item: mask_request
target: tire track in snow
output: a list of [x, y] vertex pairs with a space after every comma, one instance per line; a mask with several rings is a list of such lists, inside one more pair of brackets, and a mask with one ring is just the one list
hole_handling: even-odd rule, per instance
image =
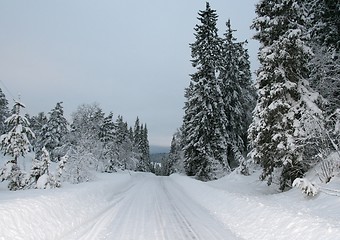
[[92, 219], [85, 222], [75, 230], [73, 235], [67, 235], [66, 239], [78, 239], [82, 240], [93, 239], [99, 240], [101, 239], [148, 240], [152, 239], [163, 240], [175, 240], [179, 239], [192, 240], [216, 240], [237, 239], [233, 233], [211, 215], [207, 210], [202, 208], [184, 193], [177, 184], [169, 178], [165, 177], [157, 177], [150, 174], [137, 174], [133, 175], [131, 179], [132, 183], [120, 193], [112, 194], [112, 200], [108, 207], [102, 210]]
[[164, 183], [164, 191], [170, 201], [169, 202], [174, 210], [173, 212], [179, 222], [183, 222], [184, 229], [181, 229], [188, 232], [184, 237], [178, 239], [197, 239], [201, 240], [210, 239], [239, 239], [228, 229], [220, 222], [210, 214], [207, 210], [203, 208], [187, 195], [180, 186], [169, 178], [168, 177]]
[[111, 196], [107, 199], [108, 201], [108, 206], [98, 211], [97, 214], [89, 219], [84, 220], [81, 224], [71, 230], [62, 236], [61, 239], [69, 240], [73, 239], [77, 240], [80, 239], [84, 240], [89, 239], [89, 240], [96, 239], [100, 240], [98, 237], [108, 224], [111, 223], [113, 217], [114, 217], [117, 207], [126, 196], [126, 194], [130, 189], [134, 187], [134, 182], [122, 190], [118, 192], [113, 192]]

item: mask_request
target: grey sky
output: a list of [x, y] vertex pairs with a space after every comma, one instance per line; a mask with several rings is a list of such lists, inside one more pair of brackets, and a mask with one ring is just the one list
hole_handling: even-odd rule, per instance
[[[169, 146], [173, 134], [182, 122], [184, 100], [184, 88], [188, 86], [191, 74], [194, 70], [189, 62], [191, 58], [189, 44], [194, 41], [194, 26], [198, 23], [197, 12], [205, 8], [205, 1], [195, 0], [70, 0], [47, 1], [43, 0], [26, 1], [18, 0], [0, 0], [0, 78], [15, 97], [20, 93], [22, 102], [26, 104], [28, 113], [34, 115], [42, 111], [48, 113], [58, 101], [62, 101], [67, 118], [80, 104], [97, 102], [106, 113], [112, 110], [116, 117], [120, 113], [131, 125], [139, 115], [140, 121], [148, 125], [150, 144]], [[257, 0], [210, 0], [212, 8], [218, 10], [220, 34], [224, 33], [226, 20], [230, 17], [232, 26], [237, 31], [235, 35], [239, 41], [248, 39], [253, 71], [256, 67], [257, 42], [250, 40], [253, 34], [249, 27], [255, 15], [254, 10]], [[13, 99], [9, 92], [0, 84], [8, 99]]]

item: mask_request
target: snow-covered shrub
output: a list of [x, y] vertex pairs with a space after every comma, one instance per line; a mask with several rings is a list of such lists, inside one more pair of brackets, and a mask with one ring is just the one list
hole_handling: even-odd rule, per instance
[[57, 188], [61, 187], [62, 177], [62, 173], [63, 175], [65, 165], [67, 160], [67, 156], [63, 156], [65, 157], [61, 157], [59, 162], [58, 165], [57, 171], [55, 177], [55, 185]]
[[42, 149], [42, 153], [40, 159], [33, 159], [32, 164], [31, 172], [30, 172], [28, 188], [36, 188], [45, 189], [54, 188], [56, 184], [54, 176], [50, 173], [49, 168], [50, 162], [51, 162], [49, 153], [45, 147]]
[[340, 159], [339, 152], [335, 151], [330, 154], [325, 158], [319, 163], [318, 168], [315, 169], [319, 178], [322, 183], [328, 183], [333, 177], [338, 175], [340, 172]]
[[84, 148], [82, 147], [78, 147], [74, 146], [68, 151], [67, 156], [66, 155], [67, 160], [64, 167], [64, 172], [63, 176], [65, 180], [71, 183], [75, 184], [83, 182], [87, 182], [93, 178], [93, 173], [92, 173], [96, 168], [97, 159], [94, 158], [93, 154], [88, 151]]
[[14, 160], [9, 160], [1, 170], [0, 173], [0, 181], [9, 181], [8, 188], [13, 191], [23, 189], [27, 184], [27, 177], [25, 172], [22, 172], [17, 164]]
[[327, 160], [321, 162], [321, 172], [317, 175], [319, 175], [319, 179], [324, 183], [328, 183], [334, 175], [335, 165], [335, 163], [334, 162], [327, 159]]
[[37, 181], [36, 183], [36, 187], [34, 188], [41, 189], [48, 189], [55, 188], [56, 186], [56, 182], [54, 176], [50, 174], [44, 173], [46, 174], [41, 175]]
[[296, 178], [293, 182], [293, 187], [295, 187], [299, 188], [302, 192], [308, 196], [314, 196], [318, 194], [318, 187], [316, 186], [307, 179], [303, 178]]

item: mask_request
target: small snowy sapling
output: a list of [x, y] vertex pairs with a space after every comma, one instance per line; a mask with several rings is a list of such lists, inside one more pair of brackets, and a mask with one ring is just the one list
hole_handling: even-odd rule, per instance
[[301, 191], [308, 196], [314, 196], [318, 194], [318, 187], [316, 186], [308, 180], [304, 178], [296, 178], [293, 182], [293, 187], [301, 188], [300, 189]]

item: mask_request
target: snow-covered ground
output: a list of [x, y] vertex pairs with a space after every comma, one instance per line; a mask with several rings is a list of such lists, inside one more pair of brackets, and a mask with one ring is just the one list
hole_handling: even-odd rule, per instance
[[[111, 174], [98, 174], [96, 181], [74, 185], [64, 185], [61, 189], [43, 190], [30, 190], [13, 192], [7, 191], [3, 183], [0, 187], [0, 239], [134, 239], [200, 239], [204, 240], [223, 239], [336, 239], [340, 239], [340, 198], [321, 193], [315, 197], [304, 197], [297, 188], [285, 193], [278, 193], [258, 180], [256, 174], [248, 177], [232, 174], [216, 181], [205, 183], [183, 176], [176, 174], [169, 177], [158, 177], [148, 173], [137, 173], [122, 172]], [[339, 186], [340, 181], [336, 178], [328, 187], [334, 187]]]

